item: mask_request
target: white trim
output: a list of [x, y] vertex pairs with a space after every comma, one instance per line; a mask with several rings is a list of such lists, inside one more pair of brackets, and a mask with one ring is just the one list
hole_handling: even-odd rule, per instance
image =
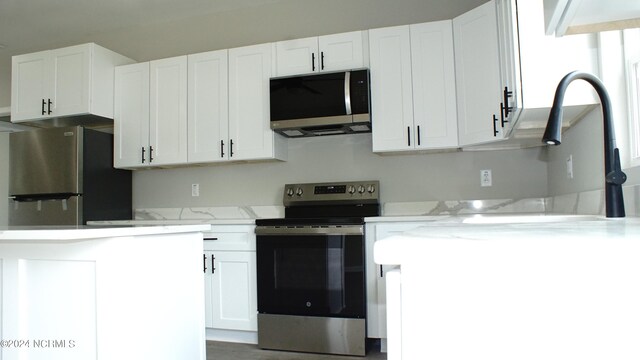
[[629, 152], [630, 166], [640, 166], [640, 29], [631, 29], [623, 31], [624, 43], [624, 51], [626, 72], [628, 100], [629, 141]]

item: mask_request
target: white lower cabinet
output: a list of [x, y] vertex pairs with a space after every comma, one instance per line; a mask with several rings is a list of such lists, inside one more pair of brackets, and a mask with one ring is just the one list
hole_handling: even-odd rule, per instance
[[365, 230], [366, 237], [365, 241], [366, 261], [367, 303], [367, 336], [370, 338], [376, 338], [387, 339], [387, 317], [386, 276], [388, 272], [392, 270], [392, 266], [380, 265], [376, 264], [373, 259], [373, 253], [374, 243], [379, 240], [419, 227], [422, 222], [417, 221], [413, 222], [367, 222]]
[[[224, 340], [234, 340], [232, 331], [257, 332], [257, 298], [255, 236], [255, 226], [249, 225], [214, 225], [212, 233], [205, 233], [204, 241], [203, 269], [205, 276], [205, 325], [208, 329], [207, 334], [209, 339], [220, 339], [213, 329], [217, 330], [226, 331]], [[243, 341], [240, 337], [236, 337], [235, 341]]]

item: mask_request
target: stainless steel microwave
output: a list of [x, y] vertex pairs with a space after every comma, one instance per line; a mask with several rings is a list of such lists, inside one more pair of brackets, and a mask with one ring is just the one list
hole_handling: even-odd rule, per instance
[[270, 79], [270, 125], [273, 130], [287, 137], [302, 137], [371, 132], [369, 71], [365, 69], [357, 70], [276, 78]]

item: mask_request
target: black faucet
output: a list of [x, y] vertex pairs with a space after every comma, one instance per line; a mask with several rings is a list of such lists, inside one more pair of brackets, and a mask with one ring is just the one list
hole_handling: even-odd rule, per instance
[[625, 212], [622, 188], [622, 184], [626, 181], [626, 175], [621, 169], [619, 150], [616, 146], [612, 115], [610, 98], [606, 89], [601, 81], [595, 76], [591, 74], [579, 71], [575, 71], [566, 75], [560, 82], [557, 87], [553, 103], [544, 135], [542, 141], [547, 144], [552, 145], [559, 145], [561, 142], [561, 130], [563, 110], [562, 105], [565, 92], [569, 84], [576, 79], [581, 79], [586, 81], [592, 85], [599, 96], [602, 108], [604, 125], [604, 160], [605, 182], [606, 217], [625, 217]]

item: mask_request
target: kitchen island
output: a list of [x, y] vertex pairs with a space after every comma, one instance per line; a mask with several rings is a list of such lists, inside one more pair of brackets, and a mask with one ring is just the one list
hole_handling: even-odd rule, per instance
[[0, 342], [0, 360], [24, 359], [205, 359], [204, 296], [202, 262], [203, 240], [202, 232], [210, 230], [210, 224], [167, 226], [63, 227], [0, 228]]
[[609, 219], [592, 216], [472, 216], [427, 222], [402, 234], [377, 241], [374, 246], [374, 259], [377, 264], [398, 266], [395, 270], [386, 273], [388, 342], [388, 359], [594, 359], [640, 359], [640, 313], [640, 218]]

